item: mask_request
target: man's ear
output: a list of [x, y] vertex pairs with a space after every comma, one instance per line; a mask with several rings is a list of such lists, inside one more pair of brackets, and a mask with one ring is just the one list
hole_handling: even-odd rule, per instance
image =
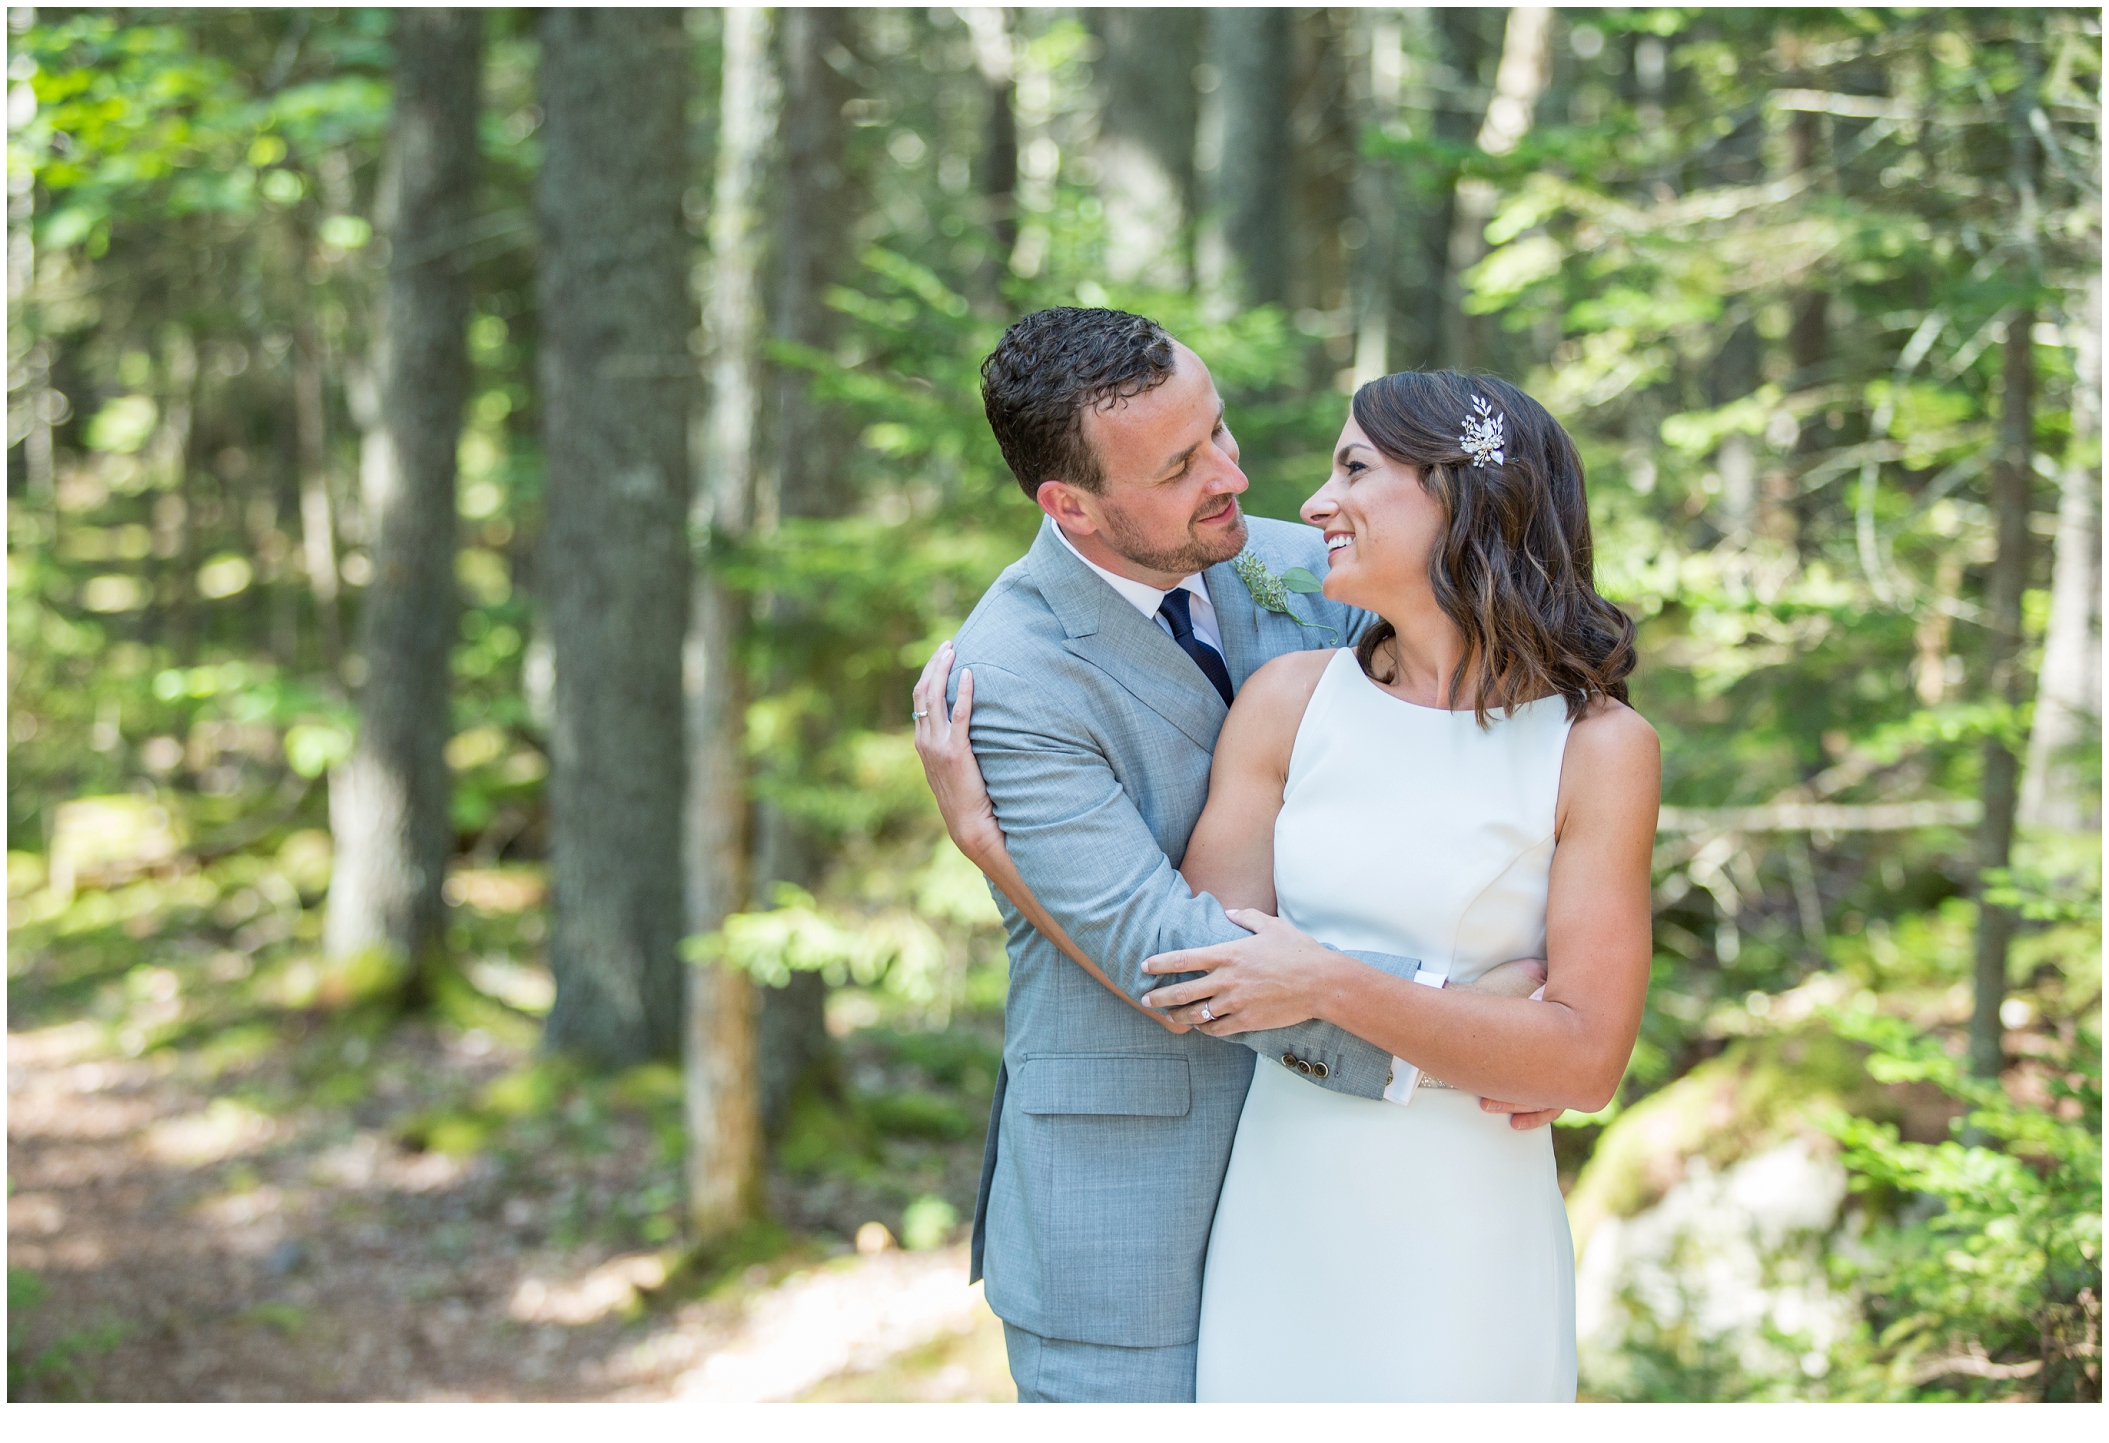
[[1097, 529], [1094, 517], [1082, 498], [1086, 494], [1071, 483], [1050, 479], [1040, 483], [1036, 493], [1036, 499], [1044, 513], [1069, 532], [1076, 535], [1093, 535]]

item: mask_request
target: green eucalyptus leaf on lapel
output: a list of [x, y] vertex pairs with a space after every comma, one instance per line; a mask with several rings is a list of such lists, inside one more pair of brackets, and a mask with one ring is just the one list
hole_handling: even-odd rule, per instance
[[1274, 575], [1258, 555], [1247, 547], [1231, 560], [1232, 570], [1246, 586], [1256, 606], [1288, 618], [1302, 628], [1325, 630], [1338, 640], [1339, 633], [1331, 626], [1306, 620], [1293, 612], [1288, 603], [1289, 592], [1315, 593], [1321, 591], [1321, 584], [1305, 568], [1291, 568], [1281, 576]]

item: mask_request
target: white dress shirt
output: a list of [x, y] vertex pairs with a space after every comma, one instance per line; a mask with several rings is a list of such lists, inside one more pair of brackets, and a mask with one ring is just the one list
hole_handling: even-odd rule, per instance
[[[1168, 591], [1121, 576], [1098, 565], [1082, 554], [1058, 524], [1057, 536], [1065, 547], [1146, 617], [1152, 619], [1168, 637], [1172, 634], [1170, 624], [1158, 611]], [[1189, 615], [1195, 634], [1221, 656], [1223, 649], [1217, 618], [1201, 576], [1198, 572], [1184, 578], [1175, 588], [1190, 592]]]

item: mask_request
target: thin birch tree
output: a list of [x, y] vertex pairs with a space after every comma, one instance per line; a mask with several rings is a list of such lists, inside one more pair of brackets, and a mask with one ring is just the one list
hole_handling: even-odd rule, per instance
[[[760, 271], [766, 235], [759, 204], [764, 164], [776, 127], [776, 94], [768, 59], [769, 12], [743, 6], [724, 10], [720, 131], [714, 183], [706, 324], [710, 402], [702, 439], [703, 477], [690, 508], [690, 535], [699, 545], [715, 535], [730, 541], [744, 535], [751, 515], [761, 329]], [[741, 752], [744, 704], [737, 654], [743, 600], [725, 587], [706, 557], [694, 572], [683, 671], [689, 776], [684, 808], [684, 919], [690, 936], [708, 935], [747, 901], [747, 806]], [[760, 1202], [761, 1152], [755, 989], [746, 973], [724, 964], [691, 967], [687, 974], [683, 1057], [689, 1213], [696, 1233], [705, 1243], [723, 1236], [751, 1216]]]
[[2025, 825], [2077, 831], [2087, 825], [2089, 813], [2099, 814], [2099, 796], [2090, 808], [2073, 752], [2100, 724], [2101, 386], [2101, 277], [2097, 274], [2086, 280], [2080, 304], [2068, 322], [2074, 334], [2075, 371], [2070, 394], [2071, 434], [2060, 478], [2060, 504], [2054, 544], [2050, 614], [2020, 801], [2020, 821]]

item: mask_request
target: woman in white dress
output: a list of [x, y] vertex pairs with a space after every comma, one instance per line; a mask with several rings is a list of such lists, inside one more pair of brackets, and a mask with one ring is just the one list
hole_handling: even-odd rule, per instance
[[[1573, 1256], [1548, 1130], [1516, 1127], [1507, 1112], [1604, 1106], [1620, 1081], [1641, 1021], [1650, 959], [1649, 863], [1659, 795], [1659, 748], [1653, 730], [1623, 703], [1633, 656], [1633, 624], [1594, 592], [1582, 470], [1570, 438], [1534, 400], [1495, 378], [1405, 372], [1358, 391], [1326, 484], [1302, 509], [1330, 545], [1325, 594], [1383, 617], [1355, 650], [1290, 653], [1258, 670], [1239, 693], [1217, 744], [1208, 801], [1180, 870], [1252, 930], [1288, 923], [1329, 945], [1418, 957], [1428, 971], [1404, 982], [1342, 955], [1321, 969], [1291, 970], [1211, 948], [1153, 958], [1146, 971], [1208, 975], [1157, 990], [1144, 1001], [1216, 1036], [1325, 1018], [1398, 1057], [1385, 1102], [1328, 1093], [1263, 1063], [1253, 1078], [1214, 1223], [1204, 1276], [1197, 1387], [1201, 1401], [1571, 1401], [1575, 1394]], [[1518, 958], [1546, 958], [1546, 985], [1531, 1000], [1457, 987]]]

